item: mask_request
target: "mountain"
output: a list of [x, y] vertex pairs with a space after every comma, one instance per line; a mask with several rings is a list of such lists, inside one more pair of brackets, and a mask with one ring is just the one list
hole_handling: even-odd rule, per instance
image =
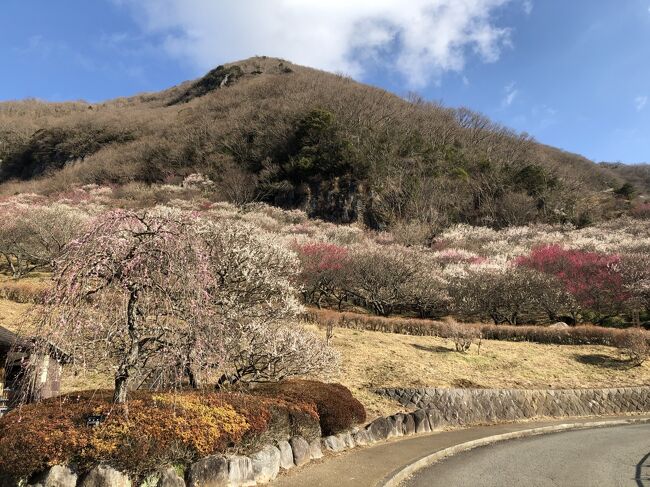
[[407, 100], [388, 92], [336, 75], [292, 64], [279, 59], [258, 57], [218, 67], [202, 77], [157, 93], [147, 93], [95, 104], [86, 102], [48, 103], [32, 100], [0, 103], [0, 192], [33, 191], [48, 193], [67, 190], [73, 185], [177, 182], [198, 171], [215, 181], [212, 197], [240, 203], [258, 199], [281, 206], [305, 208], [311, 215], [343, 223], [362, 220], [374, 229], [412, 221], [439, 228], [457, 222], [498, 227], [536, 222], [569, 222], [581, 225], [596, 220], [618, 216], [631, 205], [619, 190], [628, 182], [647, 181], [647, 174], [595, 162], [536, 142], [531, 137], [510, 130], [467, 108], [452, 109], [413, 96]]
[[650, 164], [646, 163], [633, 165], [620, 163], [601, 163], [601, 165], [605, 167], [611, 172], [617, 175], [631, 186], [631, 191], [645, 197], [650, 196]]

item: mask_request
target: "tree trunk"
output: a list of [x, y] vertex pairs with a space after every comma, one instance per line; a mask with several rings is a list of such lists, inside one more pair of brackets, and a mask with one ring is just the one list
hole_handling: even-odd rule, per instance
[[194, 369], [191, 365], [188, 365], [186, 369], [186, 373], [188, 377], [189, 384], [192, 389], [199, 389], [201, 386], [200, 380]]
[[137, 364], [140, 354], [140, 343], [137, 326], [137, 316], [138, 312], [137, 308], [138, 294], [138, 290], [132, 290], [129, 299], [127, 306], [127, 329], [129, 338], [128, 349], [122, 362], [117, 369], [115, 376], [115, 387], [113, 399], [115, 403], [121, 404], [126, 402], [127, 398], [129, 379], [132, 371]]
[[113, 402], [117, 404], [122, 404], [126, 402], [128, 389], [128, 375], [119, 375], [121, 376], [116, 376], [114, 389]]
[[218, 380], [216, 385], [215, 386], [216, 389], [221, 390], [224, 386], [229, 385], [235, 385], [238, 381], [239, 383], [240, 378], [238, 375], [234, 374], [223, 374]]

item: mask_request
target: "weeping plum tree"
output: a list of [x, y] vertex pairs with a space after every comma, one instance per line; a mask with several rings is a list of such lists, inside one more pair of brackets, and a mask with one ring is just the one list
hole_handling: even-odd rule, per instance
[[48, 301], [45, 327], [51, 339], [71, 353], [78, 364], [96, 368], [107, 366], [113, 371], [115, 384], [114, 401], [120, 403], [126, 400], [130, 380], [153, 359], [161, 366], [179, 367], [187, 355], [186, 348], [189, 336], [193, 337], [194, 355], [212, 354], [219, 345], [219, 331], [210, 318], [212, 300], [208, 291], [216, 285], [216, 276], [210, 271], [208, 253], [203, 241], [196, 236], [189, 218], [180, 212], [167, 209], [156, 209], [143, 213], [118, 210], [103, 215], [96, 221], [93, 229], [67, 247], [55, 270], [53, 290]]
[[221, 383], [232, 377], [238, 380], [278, 380], [284, 377], [317, 371], [333, 365], [334, 355], [321, 350], [324, 346], [315, 340], [299, 338], [301, 331], [283, 323], [297, 316], [301, 309], [293, 280], [299, 273], [299, 262], [294, 253], [254, 226], [241, 222], [214, 220], [166, 208], [157, 208], [146, 212], [114, 211], [98, 217], [90, 231], [67, 246], [55, 269], [53, 290], [49, 298], [43, 326], [49, 340], [74, 356], [77, 364], [97, 370], [108, 368], [113, 373], [115, 384], [114, 401], [124, 402], [133, 379], [154, 369], [175, 382], [189, 375], [191, 385], [198, 386], [202, 375], [208, 375], [216, 368], [225, 371]]

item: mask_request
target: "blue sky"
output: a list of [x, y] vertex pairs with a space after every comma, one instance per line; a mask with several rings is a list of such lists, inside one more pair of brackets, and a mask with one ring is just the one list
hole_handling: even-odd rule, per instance
[[256, 55], [278, 56], [309, 66], [350, 74], [358, 80], [380, 86], [404, 96], [411, 90], [450, 106], [468, 106], [515, 129], [528, 132], [541, 142], [601, 161], [650, 162], [650, 0], [409, 0], [236, 0], [3, 0], [0, 12], [0, 58], [3, 69], [0, 78], [0, 101], [32, 97], [55, 101], [83, 99], [95, 101], [147, 91], [155, 91], [198, 76], [218, 64]]

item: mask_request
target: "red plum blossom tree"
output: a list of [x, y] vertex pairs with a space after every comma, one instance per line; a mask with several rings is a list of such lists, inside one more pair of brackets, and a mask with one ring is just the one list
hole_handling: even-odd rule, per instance
[[616, 313], [628, 298], [628, 294], [624, 288], [620, 265], [621, 260], [619, 255], [571, 249], [566, 249], [559, 245], [548, 245], [534, 248], [529, 255], [517, 259], [517, 265], [531, 268], [557, 277], [563, 284], [568, 292], [574, 296], [580, 306], [595, 313], [601, 317]]

